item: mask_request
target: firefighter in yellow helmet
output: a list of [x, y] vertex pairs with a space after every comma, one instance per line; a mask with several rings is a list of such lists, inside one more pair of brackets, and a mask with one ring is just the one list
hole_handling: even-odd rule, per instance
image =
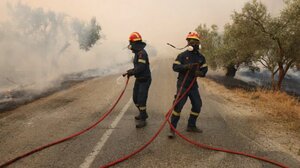
[[127, 71], [128, 78], [129, 77], [134, 75], [136, 79], [134, 84], [133, 93], [133, 100], [135, 104], [139, 111], [139, 113], [135, 118], [137, 121], [136, 128], [141, 128], [146, 126], [146, 120], [148, 117], [146, 105], [148, 96], [148, 91], [150, 87], [152, 81], [148, 55], [144, 48], [145, 48], [146, 44], [142, 40], [142, 39], [141, 35], [137, 32], [132, 32], [129, 38], [129, 43], [128, 48], [134, 53], [134, 57], [133, 62], [134, 68]]
[[[173, 71], [178, 72], [177, 85], [177, 92], [178, 92], [183, 82], [185, 75], [189, 70], [189, 74], [185, 83], [182, 90], [181, 94], [183, 94], [191, 83], [194, 78], [199, 77], [205, 77], [208, 70], [206, 63], [205, 57], [201, 54], [199, 50], [200, 42], [200, 38], [197, 32], [189, 32], [186, 38], [188, 45], [187, 50], [179, 54], [173, 64]], [[201, 110], [202, 105], [202, 101], [198, 89], [197, 80], [193, 85], [191, 89], [178, 103], [175, 107], [171, 117], [171, 124], [176, 128], [178, 122], [180, 118], [181, 110], [183, 109], [188, 97], [191, 101], [192, 107], [190, 113], [188, 121], [187, 130], [189, 132], [193, 132], [202, 133], [202, 130], [196, 126], [196, 121], [198, 117]], [[173, 130], [171, 129], [168, 135], [169, 138], [173, 138], [175, 134]]]

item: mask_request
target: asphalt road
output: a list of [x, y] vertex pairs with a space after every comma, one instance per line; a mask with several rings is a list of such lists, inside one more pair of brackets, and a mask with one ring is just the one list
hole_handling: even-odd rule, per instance
[[[140, 147], [153, 136], [164, 119], [164, 115], [171, 106], [176, 89], [176, 74], [171, 70], [172, 60], [167, 59], [155, 62], [152, 67], [153, 78], [148, 101], [148, 110], [149, 116], [147, 128], [136, 129], [134, 117], [138, 112], [131, 100], [133, 81], [132, 79], [123, 98], [112, 114], [94, 129], [80, 136], [32, 155], [13, 164], [8, 167], [29, 168], [67, 168], [71, 167], [90, 168], [96, 168], [122, 157]], [[0, 115], [0, 164], [23, 153], [86, 128], [103, 115], [117, 97], [124, 85], [124, 79], [118, 75], [95, 79], [84, 82], [66, 90], [54, 94]], [[205, 131], [201, 134], [189, 133], [185, 131], [190, 109], [189, 100], [184, 109], [177, 129], [183, 134], [196, 141], [217, 147], [246, 152], [282, 162], [291, 167], [299, 168], [300, 162], [285, 152], [275, 148], [267, 148], [260, 142], [255, 141], [251, 132], [251, 128], [234, 124], [228, 117], [224, 118], [224, 103], [219, 97], [205, 90], [205, 86], [200, 84], [200, 91], [203, 101], [203, 106], [201, 114], [198, 120], [198, 126]], [[114, 167], [150, 167], [170, 167], [175, 168], [190, 167], [224, 167], [267, 168], [276, 166], [249, 158], [218, 152], [198, 148], [177, 137], [170, 139], [166, 138], [169, 127], [165, 127], [157, 139], [144, 150], [128, 160], [117, 165]]]

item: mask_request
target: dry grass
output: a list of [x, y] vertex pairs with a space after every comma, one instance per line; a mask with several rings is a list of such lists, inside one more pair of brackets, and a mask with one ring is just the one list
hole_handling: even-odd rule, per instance
[[275, 117], [280, 118], [286, 120], [295, 120], [300, 119], [300, 105], [299, 100], [283, 92], [274, 92], [269, 90], [259, 89], [256, 91], [251, 91], [251, 92], [239, 89], [235, 91], [237, 92], [236, 93], [241, 96], [247, 98], [257, 107], [264, 109], [263, 111], [265, 111], [271, 115]]
[[265, 143], [271, 142], [285, 149], [295, 156], [300, 157], [300, 143], [299, 145], [300, 135], [299, 133], [300, 129], [300, 100], [286, 94], [282, 92], [274, 92], [267, 90], [259, 89], [255, 91], [249, 91], [241, 89], [228, 89], [223, 85], [216, 82], [210, 79], [201, 79], [200, 83], [203, 83], [202, 88], [206, 90], [208, 94], [216, 95], [219, 97], [223, 98], [224, 101], [219, 101], [228, 107], [229, 114], [232, 115], [238, 114], [239, 115], [249, 116], [248, 121], [244, 124], [249, 126], [253, 132], [268, 139]]
[[255, 91], [249, 91], [241, 89], [227, 89], [222, 85], [215, 82], [209, 79], [205, 79], [201, 81], [205, 84], [207, 89], [216, 94], [223, 96], [227, 100], [250, 106], [256, 109], [256, 111], [263, 112], [273, 118], [271, 120], [277, 120], [281, 122], [285, 122], [289, 127], [291, 129], [296, 130], [300, 129], [300, 100], [287, 94], [283, 92], [274, 92], [269, 90], [259, 89]]

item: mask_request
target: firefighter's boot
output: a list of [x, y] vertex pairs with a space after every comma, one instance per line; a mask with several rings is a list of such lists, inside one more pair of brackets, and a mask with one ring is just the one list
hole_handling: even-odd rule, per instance
[[196, 127], [196, 123], [197, 117], [198, 116], [190, 115], [188, 122], [188, 125], [186, 131], [189, 132], [201, 133], [204, 132], [200, 129]]
[[[180, 118], [180, 116], [175, 116], [177, 115], [172, 114], [171, 119], [171, 123], [174, 128], [178, 127], [177, 126], [177, 124]], [[172, 139], [173, 138], [175, 137], [175, 133], [172, 129], [171, 127], [170, 130], [168, 134], [168, 138]]]
[[192, 132], [199, 133], [203, 133], [203, 130], [202, 130], [195, 126], [196, 127], [187, 127], [187, 132]]
[[147, 124], [146, 120], [140, 120], [136, 121], [139, 123], [136, 124], [136, 128], [142, 128], [146, 126]]
[[145, 119], [145, 121], [148, 117], [148, 115], [146, 111], [146, 107], [138, 107], [139, 111], [139, 114], [136, 116], [135, 117], [136, 121], [137, 120]]
[[[142, 112], [138, 112], [140, 113], [134, 117], [136, 121], [137, 120], [141, 120], [142, 116], [141, 118], [142, 113], [141, 115]], [[148, 115], [146, 111], [145, 113], [145, 119], [149, 118], [148, 117]]]
[[168, 134], [168, 137], [169, 139], [173, 139], [175, 137], [175, 133], [172, 129], [171, 127], [170, 130]]
[[148, 118], [148, 114], [147, 114], [146, 110], [140, 110], [140, 112], [139, 116], [137, 116], [134, 118], [138, 120], [136, 126], [136, 128], [142, 128], [146, 126], [147, 125], [146, 120]]

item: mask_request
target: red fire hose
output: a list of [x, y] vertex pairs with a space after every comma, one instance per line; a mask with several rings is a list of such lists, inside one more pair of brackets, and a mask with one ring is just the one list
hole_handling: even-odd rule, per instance
[[190, 143], [197, 146], [198, 147], [210, 150], [212, 150], [229, 153], [233, 154], [240, 155], [252, 158], [266, 162], [270, 163], [277, 166], [284, 168], [288, 167], [282, 164], [265, 158], [256, 156], [249, 154], [245, 154], [247, 153], [233, 151], [219, 148], [212, 147], [204, 144], [201, 144], [197, 142], [191, 140], [179, 133], [172, 125], [169, 120], [169, 118], [174, 108], [178, 103], [189, 91], [193, 85], [196, 80], [196, 78], [194, 78], [190, 85], [184, 93], [180, 96], [179, 96], [185, 83], [187, 77], [189, 72], [187, 72], [185, 76], [184, 80], [175, 100], [172, 106], [167, 113], [164, 121], [161, 125], [158, 130], [153, 137], [151, 137], [149, 141], [145, 144], [133, 152], [119, 159], [102, 166], [99, 167], [102, 168], [107, 168], [122, 162], [126, 160], [140, 152], [144, 149], [151, 143], [153, 142], [160, 133], [164, 127], [167, 121], [171, 127], [176, 133], [178, 135], [185, 140]]
[[170, 122], [168, 119], [168, 122], [172, 130], [174, 130], [176, 134], [186, 141], [200, 148], [204, 148], [205, 149], [217, 151], [233, 154], [240, 155], [248, 157], [259, 160], [270, 163], [279, 167], [285, 168], [289, 168], [281, 163], [267, 159], [267, 158], [260, 157], [253, 155], [241, 152], [240, 152], [218, 148], [214, 147], [199, 143], [195, 141], [189, 139], [177, 131], [174, 127]]
[[140, 152], [144, 149], [151, 143], [153, 142], [162, 130], [167, 122], [167, 121], [171, 114], [173, 109], [178, 102], [186, 95], [193, 85], [195, 81], [195, 78], [192, 82], [188, 88], [185, 92], [181, 97], [179, 96], [181, 92], [186, 80], [189, 73], [189, 71], [188, 71], [185, 76], [182, 84], [178, 92], [176, 97], [175, 102], [172, 107], [168, 112], [166, 115], [166, 119], [164, 121], [161, 125], [159, 129], [155, 134], [147, 143], [130, 154], [123, 157], [115, 161], [109, 163], [103, 166], [100, 167], [102, 168], [106, 168], [115, 165], [128, 159], [136, 154]]
[[[189, 72], [185, 75], [185, 77], [181, 87], [177, 94], [177, 96], [171, 108], [170, 108], [165, 116], [165, 120], [164, 121], [161, 125], [159, 129], [151, 139], [144, 145], [130, 154], [123, 157], [115, 161], [109, 163], [100, 167], [103, 168], [110, 167], [126, 160], [138, 153], [140, 152], [153, 142], [160, 133], [164, 127], [167, 122], [169, 123], [171, 127], [175, 132], [176, 134], [188, 142], [201, 148], [229, 153], [234, 154], [240, 155], [252, 158], [273, 164], [274, 165], [284, 168], [287, 168], [287, 166], [277, 162], [264, 158], [241, 152], [239, 152], [218, 148], [213, 147], [203, 144], [199, 143], [189, 139], [178, 132], [171, 124], [169, 120], [170, 115], [171, 115], [174, 108], [178, 103], [189, 91], [197, 79], [195, 77], [185, 92], [181, 95], [180, 94], [185, 83]], [[0, 168], [6, 167], [7, 166], [19, 160], [51, 146], [64, 142], [82, 134], [94, 128], [95, 127], [110, 114], [117, 104], [122, 97], [127, 87], [129, 81], [129, 77], [126, 82], [125, 86], [120, 95], [116, 101], [110, 109], [96, 122], [87, 128], [79, 132], [62, 139], [43, 146], [26, 153], [15, 158], [1, 165], [0, 164]]]
[[2, 164], [1, 163], [0, 168], [6, 167], [7, 166], [21, 159], [33, 154], [37, 152], [45, 149], [50, 147], [61, 143], [71, 139], [85, 133], [90, 130], [97, 126], [100, 122], [104, 120], [113, 110], [118, 103], [122, 97], [127, 87], [129, 80], [129, 78], [128, 77], [124, 88], [115, 102], [111, 108], [96, 122], [87, 128], [79, 132], [73, 134], [69, 136], [59, 140], [53, 142], [40, 147], [35, 149], [31, 151], [21, 155]]

